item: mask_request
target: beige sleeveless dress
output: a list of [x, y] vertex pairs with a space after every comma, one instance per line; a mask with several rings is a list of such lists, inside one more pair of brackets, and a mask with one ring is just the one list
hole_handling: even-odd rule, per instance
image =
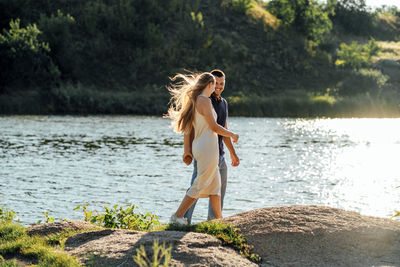
[[[192, 153], [197, 162], [197, 176], [192, 185], [187, 191], [187, 195], [193, 198], [206, 198], [212, 195], [220, 195], [221, 187], [221, 181], [218, 164], [219, 160], [218, 135], [211, 130], [203, 115], [201, 115], [195, 108], [194, 126], [195, 134], [192, 146]], [[217, 115], [213, 108], [212, 110], [215, 121], [217, 119]]]

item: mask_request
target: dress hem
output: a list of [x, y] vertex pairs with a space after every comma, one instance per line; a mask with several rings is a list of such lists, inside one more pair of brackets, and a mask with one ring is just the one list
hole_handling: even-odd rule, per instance
[[198, 199], [199, 198], [208, 198], [209, 196], [216, 195], [220, 196], [221, 195], [220, 193], [214, 194], [202, 194], [198, 196], [191, 196], [191, 195], [187, 193], [185, 194], [192, 198]]

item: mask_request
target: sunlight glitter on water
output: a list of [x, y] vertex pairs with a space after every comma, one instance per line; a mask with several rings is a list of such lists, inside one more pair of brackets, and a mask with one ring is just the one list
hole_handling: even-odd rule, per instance
[[400, 154], [400, 119], [323, 119], [314, 121], [298, 120], [294, 125], [299, 129], [306, 129], [317, 132], [325, 132], [325, 135], [333, 134], [340, 137], [340, 142], [346, 144], [347, 142], [352, 145], [345, 145], [341, 148], [336, 149], [335, 155], [335, 159], [332, 158], [331, 177], [336, 186], [328, 189], [326, 204], [338, 206], [352, 210], [357, 210], [364, 214], [387, 217], [393, 214], [393, 208], [400, 208], [395, 203], [399, 203], [400, 195], [400, 166], [399, 162]]

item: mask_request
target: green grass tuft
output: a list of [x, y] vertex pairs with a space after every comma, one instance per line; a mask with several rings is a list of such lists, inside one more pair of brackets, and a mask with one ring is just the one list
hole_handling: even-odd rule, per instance
[[21, 265], [17, 263], [17, 261], [15, 259], [10, 261], [6, 261], [0, 254], [0, 267], [20, 267]]
[[[35, 262], [39, 262], [39, 266], [70, 267], [80, 266], [79, 262], [73, 257], [62, 251], [58, 251], [53, 247], [49, 246], [47, 239], [37, 236], [28, 236], [23, 226], [15, 223], [8, 222], [0, 225], [0, 256], [6, 256], [10, 259], [20, 257], [30, 259]], [[18, 266], [15, 261], [6, 261], [2, 260], [0, 266]]]

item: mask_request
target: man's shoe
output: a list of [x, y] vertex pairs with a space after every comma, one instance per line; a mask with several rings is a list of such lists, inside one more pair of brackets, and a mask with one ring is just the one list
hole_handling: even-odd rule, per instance
[[188, 225], [187, 218], [179, 218], [174, 215], [176, 214], [173, 214], [170, 219], [170, 223], [173, 224], [184, 225]]

